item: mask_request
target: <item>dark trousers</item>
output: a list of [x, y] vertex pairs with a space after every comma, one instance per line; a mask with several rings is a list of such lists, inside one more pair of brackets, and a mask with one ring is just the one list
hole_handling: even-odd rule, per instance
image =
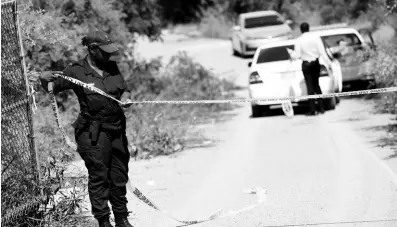
[[84, 162], [89, 174], [88, 186], [89, 196], [92, 208], [92, 213], [96, 219], [107, 218], [110, 216], [110, 210], [108, 204], [108, 200], [112, 206], [112, 210], [115, 215], [128, 216], [126, 192], [126, 184], [128, 181], [128, 165], [130, 158], [130, 154], [128, 150], [128, 142], [125, 133], [119, 132], [100, 132], [97, 143], [91, 142], [89, 135], [90, 131], [86, 130], [80, 132], [76, 129], [76, 141], [78, 146], [77, 150]]
[[[310, 62], [304, 61], [303, 61], [302, 65], [302, 69], [306, 84], [307, 88], [308, 95], [322, 94], [322, 92], [319, 84], [320, 70], [320, 65], [318, 60]], [[310, 112], [313, 113], [316, 111], [315, 100], [313, 99], [309, 99], [309, 104]], [[324, 111], [323, 102], [324, 101], [320, 98], [318, 101], [319, 106], [318, 106], [320, 111]]]

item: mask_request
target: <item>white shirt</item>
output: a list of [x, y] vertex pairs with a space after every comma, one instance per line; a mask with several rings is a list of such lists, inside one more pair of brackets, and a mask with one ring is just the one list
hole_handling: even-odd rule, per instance
[[291, 57], [300, 59], [304, 61], [315, 61], [316, 59], [321, 57], [321, 56], [326, 54], [325, 51], [324, 45], [320, 37], [307, 32], [301, 35], [297, 40], [295, 47], [294, 53]]

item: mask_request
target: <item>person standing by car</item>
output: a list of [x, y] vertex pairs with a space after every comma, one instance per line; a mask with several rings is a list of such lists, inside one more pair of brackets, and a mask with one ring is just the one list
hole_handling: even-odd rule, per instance
[[[319, 83], [320, 71], [321, 67], [319, 61], [320, 56], [326, 55], [324, 45], [320, 37], [314, 35], [309, 33], [310, 27], [308, 23], [305, 22], [300, 25], [301, 36], [297, 38], [297, 42], [295, 46], [294, 57], [302, 60], [302, 70], [307, 88], [308, 95], [322, 94], [322, 92]], [[315, 99], [309, 99], [309, 106], [310, 110], [309, 115], [315, 115], [318, 113], [316, 110]], [[318, 109], [321, 114], [325, 113], [324, 108], [323, 99], [319, 98], [318, 101]]]
[[[100, 227], [112, 227], [110, 220], [110, 210], [108, 205], [110, 201], [115, 218], [116, 227], [132, 227], [127, 218], [129, 213], [127, 209], [126, 186], [128, 179], [128, 165], [130, 158], [126, 133], [126, 119], [123, 109], [131, 104], [121, 106], [115, 101], [81, 86], [72, 83], [68, 80], [59, 77], [51, 71], [41, 73], [40, 78], [43, 88], [47, 91], [48, 82], [54, 82], [53, 90], [55, 94], [62, 91], [72, 89], [77, 96], [80, 106], [80, 113], [74, 125], [75, 129], [75, 137], [77, 144], [77, 151], [84, 161], [89, 175], [88, 189], [93, 215], [98, 221]], [[115, 98], [124, 102], [130, 101], [130, 91], [115, 61], [111, 61], [111, 56], [117, 53], [118, 49], [105, 32], [97, 30], [90, 33], [82, 39], [82, 44], [88, 47], [88, 56], [68, 66], [62, 73], [69, 77], [85, 82], [102, 90]]]

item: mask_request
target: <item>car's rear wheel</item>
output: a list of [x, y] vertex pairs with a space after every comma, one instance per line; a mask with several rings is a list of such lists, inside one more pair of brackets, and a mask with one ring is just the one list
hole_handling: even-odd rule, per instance
[[242, 42], [240, 42], [240, 45], [241, 53], [239, 53], [239, 56], [243, 58], [247, 57], [246, 56], [244, 52], [244, 46]]
[[252, 117], [255, 118], [260, 117], [262, 114], [262, 110], [261, 106], [257, 105], [251, 105], [252, 113]]
[[[336, 104], [337, 106], [340, 102], [340, 97], [335, 96], [334, 99], [335, 97]], [[333, 93], [339, 93], [342, 91], [336, 91]], [[339, 89], [338, 88], [338, 90], [339, 90]]]
[[239, 55], [238, 51], [233, 48], [233, 56], [239, 56]]
[[333, 98], [326, 99], [325, 102], [325, 110], [334, 110], [336, 107], [336, 97], [331, 97]]

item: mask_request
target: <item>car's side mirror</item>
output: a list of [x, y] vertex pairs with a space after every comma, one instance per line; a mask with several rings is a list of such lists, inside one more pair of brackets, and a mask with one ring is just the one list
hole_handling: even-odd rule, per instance
[[252, 66], [252, 62], [248, 62], [248, 67], [251, 67]]
[[289, 25], [293, 24], [293, 21], [291, 20], [286, 20], [285, 23]]

